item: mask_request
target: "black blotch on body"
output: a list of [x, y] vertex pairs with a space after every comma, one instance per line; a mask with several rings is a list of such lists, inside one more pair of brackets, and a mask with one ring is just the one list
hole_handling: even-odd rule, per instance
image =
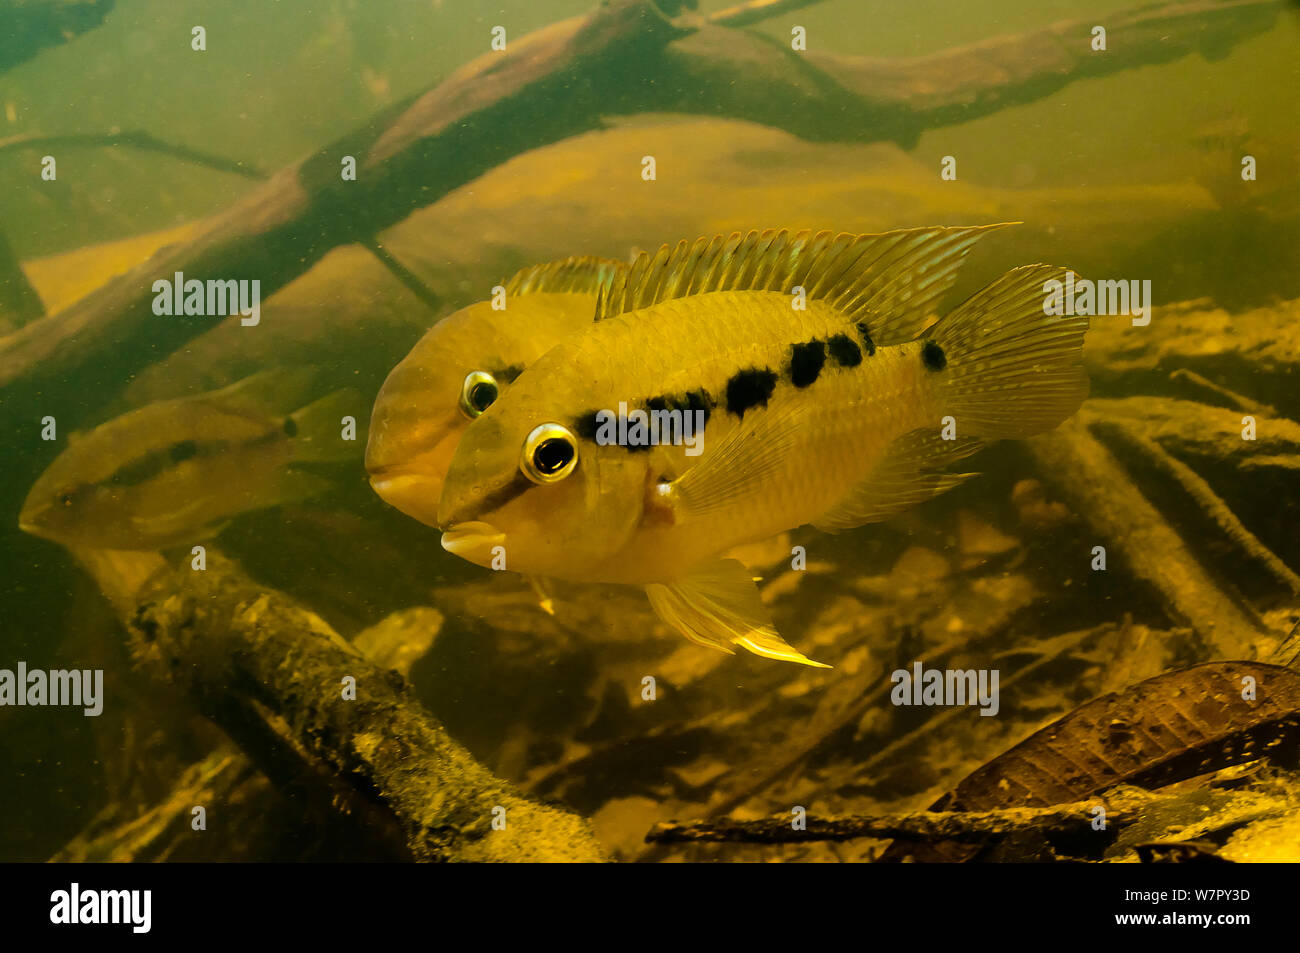
[[296, 422], [290, 417], [286, 417], [283, 424], [283, 430], [286, 435], [290, 437], [296, 437], [298, 433], [298, 427]]
[[824, 365], [826, 354], [825, 342], [816, 339], [793, 345], [789, 369], [790, 380], [797, 388], [804, 388], [816, 381]]
[[874, 356], [876, 351], [876, 346], [870, 335], [869, 327], [866, 322], [858, 322], [855, 326], [864, 347], [868, 356]]
[[653, 397], [646, 401], [645, 406], [648, 411], [667, 411], [678, 410], [684, 413], [698, 411], [703, 413], [703, 420], [706, 425], [714, 403], [711, 397], [702, 389], [695, 389], [680, 395], [661, 395]]
[[197, 443], [192, 440], [185, 440], [172, 445], [169, 451], [170, 457], [172, 461], [178, 463], [191, 458], [197, 455], [199, 450]]
[[842, 333], [829, 338], [828, 345], [831, 357], [842, 367], [856, 367], [862, 362], [861, 348], [850, 338]]
[[726, 408], [728, 412], [743, 418], [744, 412], [756, 406], [766, 406], [774, 390], [778, 375], [769, 368], [747, 368], [739, 371], [731, 377], [726, 386]]
[[[684, 414], [698, 412], [702, 414], [702, 426], [706, 426], [715, 403], [712, 397], [703, 389], [695, 389], [679, 395], [659, 395], [645, 400], [643, 409], [647, 412], [679, 410]], [[595, 442], [600, 426], [597, 416], [601, 411], [597, 409], [588, 411], [574, 419], [572, 429], [579, 437], [588, 441]], [[649, 444], [636, 444], [625, 447], [630, 451], [649, 450]]]
[[110, 485], [121, 486], [139, 486], [160, 475], [174, 464], [199, 455], [201, 451], [206, 454], [209, 448], [200, 448], [198, 444], [190, 439], [174, 444], [167, 448], [149, 452], [119, 467], [107, 481]]
[[923, 362], [927, 368], [933, 371], [943, 370], [947, 364], [946, 354], [941, 346], [933, 340], [926, 340], [923, 344], [921, 354]]

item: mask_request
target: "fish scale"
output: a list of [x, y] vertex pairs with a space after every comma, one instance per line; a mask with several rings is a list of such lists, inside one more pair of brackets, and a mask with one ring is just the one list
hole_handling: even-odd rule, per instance
[[[872, 235], [821, 236], [804, 252], [805, 233], [754, 233], [719, 243], [708, 239], [642, 258], [600, 298], [597, 323], [528, 366], [504, 395], [467, 428], [450, 462], [438, 513], [445, 548], [476, 564], [568, 579], [642, 585], [658, 616], [693, 642], [730, 652], [739, 647], [770, 658], [817, 665], [780, 637], [746, 567], [726, 555], [731, 548], [806, 524], [834, 532], [888, 519], [970, 478], [948, 467], [991, 441], [1041, 434], [1074, 413], [1088, 391], [1081, 355], [1087, 318], [1051, 316], [1044, 307], [1044, 290], [1066, 272], [1054, 266], [1030, 265], [1008, 271], [937, 322], [932, 312], [982, 228], [918, 229]], [[610, 440], [613, 420], [628, 412], [701, 406], [706, 394], [711, 404], [701, 446], [620, 446]], [[806, 287], [806, 308], [796, 309], [789, 289]], [[648, 437], [621, 426], [618, 439]], [[946, 416], [957, 432], [942, 432]]]
[[[807, 311], [793, 311], [789, 295], [772, 292], [719, 292], [662, 303], [626, 318], [604, 321], [581, 341], [571, 359], [574, 370], [586, 364], [598, 370], [585, 397], [604, 407], [643, 407], [647, 399], [661, 393], [679, 393], [702, 388], [717, 402], [705, 429], [702, 455], [693, 458], [680, 451], [666, 454], [673, 467], [664, 476], [674, 479], [705, 462], [733, 429], [752, 423], [751, 415], [780, 413], [786, 403], [796, 405], [801, 424], [778, 473], [769, 476], [763, 493], [724, 512], [688, 517], [671, 526], [649, 528], [620, 558], [604, 581], [620, 582], [654, 568], [689, 565], [704, 551], [765, 538], [789, 527], [791, 518], [809, 523], [863, 479], [894, 439], [911, 430], [940, 422], [916, 344], [882, 347], [855, 367], [840, 367], [829, 356], [815, 382], [798, 389], [789, 378], [790, 351], [794, 344], [846, 333], [844, 315], [819, 301], [809, 301]], [[768, 406], [750, 408], [741, 418], [725, 411], [726, 382], [745, 367], [771, 368], [779, 376]], [[693, 357], [681, 361], [682, 341], [691, 341]], [[656, 371], [661, 367], [675, 367], [666, 376]]]

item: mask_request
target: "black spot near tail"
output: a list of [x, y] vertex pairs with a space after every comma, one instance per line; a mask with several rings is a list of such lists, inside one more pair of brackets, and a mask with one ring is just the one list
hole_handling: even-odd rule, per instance
[[869, 328], [866, 322], [857, 322], [855, 326], [867, 355], [868, 356], [874, 356], [876, 352], [876, 346], [873, 341], [870, 334]]
[[829, 339], [828, 344], [831, 357], [842, 367], [856, 367], [862, 362], [861, 348], [850, 338], [843, 334], [837, 334]]
[[739, 371], [728, 381], [726, 391], [726, 410], [742, 418], [746, 411], [756, 406], [765, 406], [773, 393], [778, 375], [769, 368], [747, 368]]
[[825, 361], [825, 342], [814, 339], [807, 342], [793, 345], [789, 369], [790, 380], [797, 388], [805, 388], [817, 380]]
[[946, 355], [942, 347], [936, 342], [932, 340], [926, 340], [923, 344], [921, 354], [922, 360], [926, 367], [933, 371], [943, 370], [947, 365]]

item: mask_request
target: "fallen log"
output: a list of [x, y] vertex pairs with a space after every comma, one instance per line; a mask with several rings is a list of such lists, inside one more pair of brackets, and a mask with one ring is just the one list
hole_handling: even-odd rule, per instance
[[315, 614], [249, 579], [231, 562], [209, 549], [205, 570], [170, 567], [154, 554], [105, 552], [79, 554], [128, 627], [130, 652], [138, 665], [185, 690], [202, 713], [219, 725], [274, 782], [340, 794], [340, 810], [359, 811], [383, 839], [391, 817], [412, 859], [423, 861], [600, 861], [605, 857], [584, 819], [525, 797], [474, 760], [417, 701], [402, 675], [365, 657]]
[[[914, 141], [922, 130], [966, 121], [1046, 96], [1074, 80], [1162, 62], [1198, 51], [1214, 56], [1270, 26], [1280, 6], [1271, 0], [1197, 1], [1114, 14], [1107, 28], [1128, 34], [1122, 52], [1093, 55], [1086, 41], [1092, 21], [1074, 21], [911, 59], [882, 60], [793, 51], [761, 34], [720, 24], [759, 19], [764, 5], [745, 5], [745, 17], [713, 21], [688, 13], [671, 20], [650, 0], [614, 0], [586, 16], [560, 22], [513, 41], [507, 53], [485, 53], [434, 88], [282, 171], [217, 216], [192, 240], [170, 247], [59, 314], [36, 320], [0, 339], [0, 403], [14, 420], [51, 415], [74, 428], [117, 393], [131, 376], [211, 326], [211, 320], [159, 319], [151, 313], [152, 281], [179, 272], [201, 278], [259, 279], [264, 298], [306, 270], [333, 248], [353, 241], [374, 245], [379, 233], [517, 154], [601, 127], [603, 117], [661, 110], [727, 116], [776, 126], [813, 141]], [[345, 155], [357, 158], [357, 181], [343, 181], [339, 164]], [[774, 3], [768, 13], [793, 6]]]

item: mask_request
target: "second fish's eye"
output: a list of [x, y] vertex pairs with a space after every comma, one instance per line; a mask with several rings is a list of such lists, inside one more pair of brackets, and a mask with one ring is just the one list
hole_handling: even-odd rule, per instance
[[577, 465], [577, 445], [573, 434], [564, 426], [554, 423], [546, 423], [535, 428], [526, 438], [521, 455], [521, 470], [528, 479], [539, 484], [555, 483], [567, 477]]
[[464, 378], [459, 404], [459, 408], [464, 415], [472, 419], [482, 414], [497, 398], [499, 391], [497, 383], [490, 373], [483, 371], [472, 371]]

